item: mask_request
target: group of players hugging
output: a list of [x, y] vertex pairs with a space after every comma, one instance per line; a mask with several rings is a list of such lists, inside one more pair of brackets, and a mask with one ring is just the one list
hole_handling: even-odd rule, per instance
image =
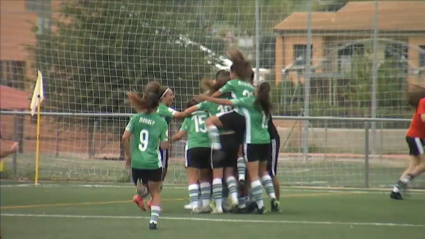
[[[216, 79], [202, 79], [201, 85], [204, 92], [192, 98], [187, 104], [187, 109], [181, 113], [169, 107], [175, 98], [171, 89], [153, 81], [145, 86], [143, 95], [133, 92], [127, 94], [129, 102], [138, 113], [131, 117], [122, 137], [125, 154], [126, 166], [131, 169], [133, 181], [136, 186], [137, 193], [132, 200], [143, 210], [146, 210], [145, 199], [150, 196], [147, 206], [151, 212], [150, 229], [155, 230], [161, 210], [161, 194], [162, 184], [167, 173], [169, 144], [187, 136], [185, 163], [189, 184], [188, 188], [190, 203], [184, 207], [195, 213], [209, 213], [220, 214], [224, 212], [267, 214], [262, 196], [263, 187], [270, 198], [272, 212], [280, 212], [279, 193], [279, 183], [276, 176], [276, 172], [280, 142], [278, 133], [271, 117], [270, 84], [264, 81], [258, 83], [254, 86], [254, 73], [249, 63], [239, 50], [229, 50], [227, 54], [232, 63], [229, 71], [221, 70], [216, 73]], [[425, 90], [421, 93], [412, 93], [409, 102], [416, 110], [407, 138], [413, 161], [392, 191], [391, 198], [402, 199], [401, 192], [413, 178], [425, 171], [424, 139], [425, 135]], [[180, 129], [173, 137], [168, 135], [169, 123], [172, 118], [184, 119]], [[133, 147], [130, 147], [130, 137], [133, 137]]]

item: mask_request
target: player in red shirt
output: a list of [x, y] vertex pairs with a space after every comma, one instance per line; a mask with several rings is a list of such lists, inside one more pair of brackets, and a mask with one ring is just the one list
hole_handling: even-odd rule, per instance
[[408, 168], [402, 175], [400, 179], [394, 187], [390, 195], [391, 198], [397, 200], [402, 200], [403, 198], [401, 192], [414, 178], [418, 176], [425, 171], [425, 88], [421, 88], [423, 89], [414, 93], [412, 91], [408, 96], [409, 100], [409, 104], [413, 106], [416, 109], [406, 136], [406, 140], [409, 147], [411, 158], [410, 164]]

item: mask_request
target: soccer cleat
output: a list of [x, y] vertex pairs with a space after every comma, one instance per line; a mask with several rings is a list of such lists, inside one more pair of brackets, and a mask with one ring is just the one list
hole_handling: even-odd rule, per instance
[[[137, 206], [143, 210], [144, 211], [146, 211], [146, 208], [145, 207], [143, 198], [139, 195], [135, 195], [133, 198], [133, 202], [137, 204]], [[150, 206], [149, 207], [150, 209]]]
[[184, 205], [184, 209], [188, 210], [192, 210], [193, 208], [192, 204], [191, 203], [187, 203], [189, 204]]
[[205, 206], [207, 207], [197, 207], [193, 208], [192, 213], [199, 214], [210, 213], [211, 211], [211, 207], [209, 206]]
[[396, 200], [403, 200], [403, 198], [400, 192], [396, 192], [392, 191], [390, 195], [390, 198]]
[[149, 229], [152, 230], [157, 230], [157, 224], [152, 222], [152, 223], [149, 224]]
[[265, 209], [264, 205], [262, 208], [257, 208], [256, 213], [257, 214], [263, 214], [264, 215], [270, 213]]
[[248, 207], [241, 208], [239, 207], [237, 208], [235, 213], [240, 214], [248, 214], [249, 213], [248, 208]]
[[257, 203], [253, 201], [249, 202], [248, 202], [246, 206], [246, 213], [253, 213], [257, 208]]
[[220, 208], [216, 207], [210, 212], [213, 214], [223, 214], [223, 210], [220, 206]]
[[271, 204], [271, 211], [274, 212], [280, 212], [280, 202], [276, 199], [272, 199]]

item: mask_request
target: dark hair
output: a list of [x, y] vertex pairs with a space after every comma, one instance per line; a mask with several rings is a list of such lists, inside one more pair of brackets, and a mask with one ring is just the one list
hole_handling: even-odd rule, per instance
[[144, 95], [145, 94], [146, 96], [149, 92], [158, 93], [158, 91], [161, 86], [162, 85], [158, 82], [156, 81], [152, 81], [148, 83], [145, 87]]
[[271, 114], [271, 110], [272, 106], [270, 99], [270, 92], [271, 88], [269, 83], [265, 82], [261, 82], [263, 83], [260, 83], [258, 87], [259, 87], [256, 98], [254, 102], [254, 106], [259, 110], [263, 110], [267, 116]]
[[191, 98], [187, 103], [187, 108], [189, 108], [193, 106], [198, 104], [200, 102], [197, 101], [193, 98]]
[[230, 72], [225, 70], [219, 70], [216, 74], [216, 79], [214, 83], [212, 82], [215, 80], [211, 79], [207, 79], [205, 78], [201, 80], [201, 87], [203, 90], [208, 91], [208, 94], [212, 94], [218, 90], [227, 83], [230, 79]]
[[128, 92], [127, 95], [129, 101], [135, 110], [140, 113], [141, 112], [146, 111], [144, 112], [148, 114], [150, 113], [158, 107], [159, 104], [158, 95], [152, 92], [149, 92], [142, 97], [141, 97], [135, 92]]
[[227, 51], [227, 55], [228, 57], [232, 62], [233, 63], [230, 69], [233, 73], [234, 71], [239, 78], [240, 79], [248, 82], [251, 80], [252, 74], [252, 68], [249, 62], [250, 61], [246, 61], [241, 51], [235, 49], [231, 49]]
[[165, 86], [160, 86], [158, 95], [158, 99], [161, 100], [164, 96], [164, 95], [169, 88]]
[[251, 84], [255, 83], [254, 82], [255, 75], [254, 71], [252, 71], [251, 76]]
[[416, 109], [419, 106], [420, 100], [425, 98], [425, 88], [421, 86], [413, 84], [409, 84], [409, 86], [406, 96], [407, 94], [407, 101], [409, 105]]

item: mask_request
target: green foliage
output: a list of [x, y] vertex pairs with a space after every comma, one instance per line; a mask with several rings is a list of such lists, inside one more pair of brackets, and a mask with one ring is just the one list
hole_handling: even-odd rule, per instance
[[[130, 108], [125, 106], [125, 92], [131, 90], [141, 91], [143, 85], [152, 80], [156, 80], [175, 89], [185, 88], [185, 92], [176, 92], [179, 97], [178, 102], [184, 102], [186, 98], [198, 92], [198, 84], [192, 84], [201, 78], [210, 74], [212, 69], [208, 54], [200, 49], [200, 45], [193, 44], [192, 41], [203, 45], [219, 54], [224, 52], [224, 45], [221, 40], [206, 37], [203, 28], [186, 19], [190, 19], [195, 11], [185, 5], [173, 5], [174, 0], [160, 0], [147, 2], [138, 0], [124, 0], [120, 1], [66, 1], [59, 12], [67, 20], [53, 23], [58, 31], [48, 33], [38, 37], [38, 46], [29, 50], [35, 55], [36, 62], [35, 67], [42, 70], [44, 76], [49, 107], [56, 111], [77, 112], [93, 112], [116, 113], [131, 112]], [[115, 120], [109, 119], [110, 123]]]

